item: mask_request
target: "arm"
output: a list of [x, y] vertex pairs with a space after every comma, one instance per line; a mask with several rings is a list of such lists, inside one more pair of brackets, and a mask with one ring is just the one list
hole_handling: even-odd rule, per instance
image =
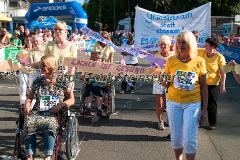
[[68, 97], [63, 103], [65, 104], [65, 106], [69, 108], [71, 106], [75, 104], [75, 100], [74, 96], [73, 91], [72, 89], [68, 89], [67, 91]]
[[7, 35], [6, 40], [5, 44], [7, 46], [5, 47], [10, 47], [11, 46], [10, 39]]
[[33, 92], [32, 89], [27, 97], [26, 101], [25, 102], [25, 108], [24, 106], [25, 110], [25, 116], [31, 115], [30, 114], [30, 109], [31, 103], [33, 99]]
[[240, 74], [238, 74], [234, 71], [233, 70], [233, 75], [237, 83], [240, 85]]
[[108, 58], [108, 62], [111, 63], [113, 63], [114, 59], [113, 56], [114, 58], [114, 54], [115, 53], [111, 52]]
[[222, 94], [226, 93], [225, 83], [226, 79], [226, 74], [222, 71], [224, 70], [220, 69], [220, 78], [221, 76], [220, 81], [220, 93]]
[[75, 104], [75, 100], [74, 96], [73, 91], [72, 89], [67, 89], [67, 91], [65, 93], [67, 97], [67, 99], [61, 103], [60, 103], [55, 107], [51, 109], [51, 112], [56, 113], [58, 113], [61, 108], [66, 107], [69, 109], [71, 106]]
[[[240, 74], [238, 74], [234, 71], [232, 71], [233, 73], [233, 75], [237, 83], [240, 85]], [[232, 66], [235, 67], [235, 65], [238, 64], [234, 61], [236, 60], [232, 60], [228, 63]]]
[[219, 66], [220, 70], [219, 68], [220, 80], [220, 93], [222, 94], [226, 93], [225, 83], [226, 79], [226, 74], [224, 73], [222, 68], [226, 63], [224, 56], [221, 55], [221, 57], [219, 61]]

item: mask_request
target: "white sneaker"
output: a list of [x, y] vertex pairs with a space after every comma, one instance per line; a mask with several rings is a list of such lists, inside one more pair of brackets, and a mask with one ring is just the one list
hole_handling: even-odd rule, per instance
[[164, 122], [162, 121], [163, 122], [159, 122], [158, 125], [159, 130], [165, 130]]

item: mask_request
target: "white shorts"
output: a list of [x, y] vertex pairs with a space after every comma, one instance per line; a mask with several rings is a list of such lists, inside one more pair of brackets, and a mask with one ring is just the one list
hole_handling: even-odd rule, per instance
[[153, 89], [152, 94], [165, 94], [166, 88], [160, 84], [160, 83], [155, 81], [153, 84]]

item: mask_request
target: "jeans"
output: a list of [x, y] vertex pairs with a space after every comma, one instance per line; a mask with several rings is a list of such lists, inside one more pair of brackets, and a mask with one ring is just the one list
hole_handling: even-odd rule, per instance
[[26, 98], [27, 90], [29, 86], [28, 87], [29, 83], [28, 85], [29, 77], [29, 75], [24, 73], [20, 71], [19, 74], [19, 86], [20, 84], [19, 90], [20, 98], [20, 102], [21, 106], [23, 104], [25, 104]]
[[[44, 153], [47, 157], [48, 154], [48, 156], [52, 156], [53, 154], [54, 147], [55, 143], [55, 137], [53, 133], [51, 132], [45, 132], [40, 135], [43, 137], [44, 145]], [[36, 153], [36, 147], [37, 143], [36, 138], [36, 134], [31, 134], [33, 135], [28, 135], [25, 140], [25, 148], [26, 156], [31, 155], [37, 154]]]
[[168, 116], [170, 128], [171, 138], [171, 144], [173, 149], [181, 149], [183, 148], [186, 154], [195, 154], [197, 150], [197, 144], [198, 126], [199, 118], [201, 107], [201, 102], [193, 103], [185, 103], [187, 104], [178, 103], [171, 101], [167, 100], [167, 104], [166, 102]]
[[217, 103], [219, 91], [219, 87], [216, 85], [208, 85], [208, 121], [210, 126], [216, 126], [217, 120]]

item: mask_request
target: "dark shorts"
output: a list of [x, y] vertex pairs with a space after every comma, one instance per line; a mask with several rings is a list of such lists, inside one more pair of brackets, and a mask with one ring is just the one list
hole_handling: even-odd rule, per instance
[[92, 95], [102, 97], [105, 95], [110, 93], [109, 88], [105, 86], [100, 85], [86, 84], [84, 93], [84, 97], [88, 97]]

